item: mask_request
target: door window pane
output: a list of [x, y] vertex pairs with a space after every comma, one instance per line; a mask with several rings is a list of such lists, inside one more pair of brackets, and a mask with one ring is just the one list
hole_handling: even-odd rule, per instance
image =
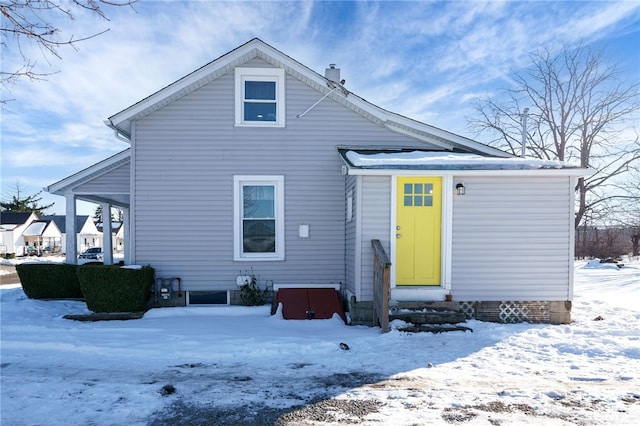
[[424, 185], [425, 189], [425, 194], [432, 194], [433, 192], [433, 184], [426, 184]]
[[403, 188], [404, 193], [403, 200], [404, 206], [411, 207], [429, 207], [433, 206], [433, 184], [427, 183], [404, 183]]

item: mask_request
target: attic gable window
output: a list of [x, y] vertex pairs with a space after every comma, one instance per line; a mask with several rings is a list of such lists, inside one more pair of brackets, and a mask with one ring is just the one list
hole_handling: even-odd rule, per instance
[[284, 85], [285, 75], [283, 69], [273, 68], [235, 68], [235, 126], [244, 126], [284, 127], [285, 104]]

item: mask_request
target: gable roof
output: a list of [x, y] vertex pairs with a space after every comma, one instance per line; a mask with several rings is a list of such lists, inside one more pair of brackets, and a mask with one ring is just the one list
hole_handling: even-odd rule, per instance
[[[49, 221], [53, 221], [59, 229], [61, 233], [66, 233], [66, 215], [51, 215], [49, 216], [41, 216], [39, 220]], [[75, 226], [76, 232], [80, 232], [89, 218], [89, 215], [80, 215], [76, 217], [76, 222]]]
[[[136, 120], [142, 118], [203, 86], [227, 73], [232, 72], [237, 67], [255, 58], [259, 58], [276, 67], [283, 68], [285, 72], [324, 94], [329, 98], [382, 127], [440, 147], [446, 150], [458, 149], [501, 157], [511, 157], [512, 155], [500, 150], [478, 142], [383, 109], [350, 92], [340, 85], [328, 79], [257, 38], [255, 38], [227, 53], [120, 112], [108, 118], [104, 123], [113, 129], [119, 139], [130, 141], [132, 123]], [[343, 90], [333, 90], [338, 88]]]
[[[117, 168], [129, 162], [130, 162], [130, 147], [85, 169], [63, 179], [43, 189], [47, 192], [53, 194], [64, 196], [66, 191]], [[84, 193], [82, 194], [76, 194], [77, 198], [86, 201], [94, 203], [109, 202], [115, 205], [129, 207], [129, 194], [107, 194], [98, 195], [91, 193]]]
[[[124, 223], [122, 222], [113, 222], [111, 223], [112, 229], [112, 234], [118, 234], [123, 227]], [[99, 232], [105, 233], [104, 232], [104, 223], [102, 222], [96, 222], [95, 225]]]
[[59, 229], [56, 225], [54, 221], [50, 220], [37, 220], [30, 223], [28, 227], [26, 228], [22, 234], [24, 236], [36, 236], [40, 237], [45, 236], [49, 236], [60, 237], [61, 233]]
[[[32, 212], [20, 212], [6, 211], [8, 212], [2, 211], [4, 212], [0, 212], [0, 224], [5, 225], [21, 225], [28, 221], [32, 214], [35, 214]], [[37, 215], [36, 218], [37, 221]]]

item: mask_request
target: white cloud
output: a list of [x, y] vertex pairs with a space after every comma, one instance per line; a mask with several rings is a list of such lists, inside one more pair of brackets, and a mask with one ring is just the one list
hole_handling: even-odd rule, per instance
[[591, 7], [577, 11], [562, 27], [562, 31], [568, 39], [576, 40], [576, 35], [585, 40], [589, 40], [598, 39], [618, 28], [620, 23], [640, 17], [640, 2], [634, 1], [623, 1], [621, 2], [593, 2]]
[[[44, 146], [36, 147], [19, 147], [3, 150], [3, 163], [8, 164], [16, 168], [35, 168], [44, 167], [50, 170], [54, 170], [61, 167], [65, 168], [70, 167], [80, 170], [88, 166], [105, 158], [106, 151], [90, 151], [90, 153], [80, 154], [81, 150], [61, 150], [54, 148], [48, 148]], [[55, 179], [54, 175], [49, 179]], [[60, 176], [61, 179], [66, 176]], [[116, 149], [115, 152], [120, 151]]]
[[[491, 93], [498, 86], [509, 86], [508, 70], [529, 65], [528, 54], [540, 44], [606, 38], [629, 29], [629, 21], [638, 20], [640, 5], [636, 2], [496, 2], [180, 2], [142, 1], [135, 5], [138, 14], [127, 8], [108, 9], [109, 22], [80, 12], [74, 22], [59, 21], [66, 35], [84, 36], [110, 28], [105, 34], [78, 44], [78, 50], [61, 49], [62, 60], [52, 59], [50, 68], [34, 46], [26, 46], [25, 53], [33, 55], [47, 71], [60, 71], [41, 82], [19, 82], [12, 94], [15, 99], [3, 117], [3, 167], [10, 158], [10, 176], [27, 176], [11, 167], [39, 166], [43, 171], [52, 160], [64, 162], [68, 175], [124, 148], [102, 121], [254, 37], [258, 37], [321, 74], [329, 63], [338, 63], [349, 89], [371, 102], [393, 111], [454, 131], [464, 128], [464, 118], [476, 93]], [[3, 52], [5, 64], [17, 59], [9, 52]]]

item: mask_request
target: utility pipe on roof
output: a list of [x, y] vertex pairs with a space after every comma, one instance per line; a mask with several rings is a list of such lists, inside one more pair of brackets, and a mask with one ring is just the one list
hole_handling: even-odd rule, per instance
[[521, 153], [521, 157], [525, 159], [526, 153], [526, 146], [527, 124], [527, 117], [529, 109], [530, 108], [525, 108], [523, 112], [522, 123], [522, 132]]
[[305, 111], [303, 113], [299, 114], [295, 117], [300, 118], [301, 118], [305, 115], [312, 109], [316, 106], [323, 100], [340, 87], [338, 86], [335, 87], [335, 88], [330, 91], [321, 98], [311, 106]]

